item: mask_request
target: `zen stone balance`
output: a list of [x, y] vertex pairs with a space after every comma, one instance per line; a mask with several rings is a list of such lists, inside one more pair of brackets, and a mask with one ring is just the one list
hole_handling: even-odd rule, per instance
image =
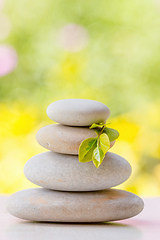
[[114, 144], [119, 135], [117, 131], [108, 127], [106, 121], [110, 115], [110, 111], [108, 107], [101, 102], [85, 99], [66, 99], [54, 102], [48, 106], [47, 113], [50, 118], [57, 123], [43, 127], [37, 133], [36, 138], [39, 144], [50, 151], [45, 152], [32, 157], [24, 166], [24, 173], [27, 179], [40, 187], [20, 191], [15, 193], [8, 198], [7, 207], [8, 212], [16, 217], [27, 220], [35, 221], [58, 222], [104, 222], [124, 219], [132, 217], [140, 213], [143, 209], [144, 205], [142, 199], [136, 195], [130, 192], [111, 188], [126, 181], [131, 176], [131, 167], [128, 161], [120, 156], [109, 151]]

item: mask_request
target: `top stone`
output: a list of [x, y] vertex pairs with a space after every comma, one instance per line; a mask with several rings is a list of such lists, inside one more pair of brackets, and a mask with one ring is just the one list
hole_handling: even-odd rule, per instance
[[89, 126], [95, 123], [105, 122], [109, 117], [110, 115], [110, 111], [108, 107], [104, 104], [100, 102], [92, 100], [84, 99], [66, 99], [62, 100], [59, 100], [50, 104], [47, 109], [47, 113], [48, 117], [54, 121], [64, 125], [75, 126]]

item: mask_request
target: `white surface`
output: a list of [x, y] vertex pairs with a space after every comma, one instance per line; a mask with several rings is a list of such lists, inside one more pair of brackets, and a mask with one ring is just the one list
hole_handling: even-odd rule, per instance
[[50, 223], [42, 223], [32, 222], [21, 220], [12, 216], [6, 211], [5, 207], [6, 197], [0, 197], [0, 238], [2, 240], [33, 240], [31, 239], [46, 240], [54, 239], [61, 240], [100, 240], [140, 240], [138, 239], [147, 240], [160, 240], [160, 198], [155, 198], [143, 199], [145, 203], [145, 207], [143, 211], [137, 216], [127, 220], [119, 221], [110, 223], [90, 224], [80, 224]]

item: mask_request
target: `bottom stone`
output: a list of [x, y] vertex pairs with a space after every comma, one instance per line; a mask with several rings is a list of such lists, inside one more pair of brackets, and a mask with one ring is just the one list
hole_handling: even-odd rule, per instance
[[90, 192], [63, 192], [40, 188], [29, 189], [20, 191], [10, 196], [7, 203], [7, 208], [8, 212], [17, 217], [28, 220], [36, 221], [59, 222], [104, 222], [124, 219], [132, 217], [138, 214], [142, 211], [144, 205], [142, 200], [136, 195], [127, 191], [112, 189]]

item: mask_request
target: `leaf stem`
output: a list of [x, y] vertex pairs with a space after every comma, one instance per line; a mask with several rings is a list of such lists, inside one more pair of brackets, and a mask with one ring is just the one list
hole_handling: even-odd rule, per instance
[[105, 124], [101, 129], [99, 133], [98, 133], [97, 146], [100, 147], [100, 143], [99, 139], [101, 134], [102, 134], [105, 127]]
[[101, 129], [101, 130], [98, 134], [98, 138], [99, 138], [101, 134], [102, 134], [105, 127], [105, 124]]

